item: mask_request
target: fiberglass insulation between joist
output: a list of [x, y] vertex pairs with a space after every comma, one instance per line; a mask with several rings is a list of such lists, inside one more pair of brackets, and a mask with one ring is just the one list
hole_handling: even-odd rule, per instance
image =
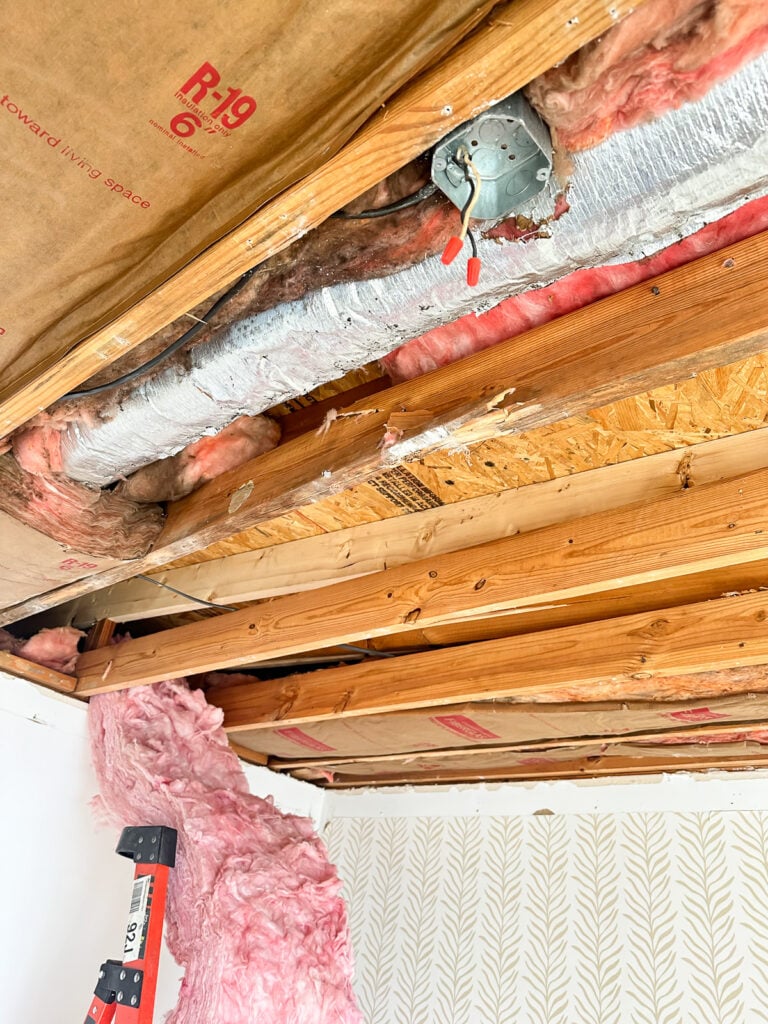
[[[630, 131], [617, 133], [597, 148], [575, 155], [568, 211], [527, 243], [484, 240], [479, 246], [484, 265], [479, 288], [468, 288], [460, 266], [446, 267], [435, 257], [385, 278], [335, 285], [224, 327], [190, 354], [188, 370], [172, 367], [124, 397], [108, 422], [69, 424], [61, 444], [65, 470], [75, 479], [103, 485], [158, 458], [171, 455], [205, 432], [213, 432], [243, 413], [255, 414], [388, 353], [407, 341], [465, 315], [483, 313], [510, 296], [549, 284], [581, 268], [640, 261], [768, 192], [768, 56], [762, 56], [710, 92], [705, 98]], [[553, 214], [553, 194], [526, 210], [537, 223]]]
[[190, 691], [183, 679], [170, 681], [92, 698], [89, 709], [92, 757], [101, 790], [100, 809], [114, 825], [162, 824], [178, 829], [177, 864], [170, 877], [166, 925], [168, 947], [185, 972], [178, 1003], [165, 1024], [252, 1024], [363, 1024], [351, 990], [352, 958], [345, 905], [340, 895], [341, 882], [309, 820], [279, 812], [271, 801], [251, 795], [243, 772], [221, 726], [222, 712], [208, 705], [201, 691]]

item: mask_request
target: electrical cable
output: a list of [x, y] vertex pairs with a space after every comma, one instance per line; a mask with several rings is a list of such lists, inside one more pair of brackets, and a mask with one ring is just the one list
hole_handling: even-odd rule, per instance
[[232, 606], [223, 605], [194, 596], [143, 574], [137, 574], [136, 578], [141, 579], [158, 587], [171, 591], [177, 595], [207, 607], [225, 611], [237, 611], [238, 609]]
[[203, 318], [198, 320], [194, 325], [168, 347], [146, 362], [110, 382], [87, 389], [70, 392], [64, 395], [62, 400], [78, 399], [112, 390], [141, 376], [156, 366], [190, 341], [205, 327], [209, 326], [209, 320], [218, 313], [220, 309], [238, 294], [255, 272], [255, 267], [241, 276], [230, 289], [226, 292], [212, 305]]
[[344, 649], [362, 653], [370, 657], [377, 657], [384, 658], [397, 657], [397, 655], [391, 652], [380, 651], [372, 648], [367, 648], [345, 643], [341, 643], [334, 646]]
[[462, 228], [459, 236], [462, 240], [466, 237], [469, 230], [469, 222], [471, 218], [472, 212], [480, 197], [481, 189], [481, 178], [468, 153], [465, 150], [462, 157], [464, 163], [465, 177], [470, 187], [470, 196], [462, 211]]
[[[206, 607], [226, 611], [238, 611], [236, 607], [215, 603], [192, 595], [144, 574], [138, 574], [135, 578], [143, 580], [156, 586], [170, 591], [179, 596], [195, 602]], [[396, 657], [397, 655], [392, 653], [345, 643], [339, 643], [336, 647], [370, 656], [383, 658]]]
[[331, 215], [332, 218], [353, 220], [358, 219], [371, 219], [390, 215], [419, 204], [436, 193], [437, 185], [430, 181], [416, 192], [386, 206], [365, 210], [358, 213], [350, 213], [340, 210]]

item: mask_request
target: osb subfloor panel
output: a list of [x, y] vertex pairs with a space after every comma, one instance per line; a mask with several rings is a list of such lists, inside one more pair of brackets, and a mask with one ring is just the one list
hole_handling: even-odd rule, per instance
[[365, 484], [273, 520], [173, 563], [180, 566], [319, 534], [568, 475], [762, 427], [768, 423], [768, 352], [619, 402], [532, 432], [485, 441], [460, 452], [437, 452], [415, 462], [383, 472]]

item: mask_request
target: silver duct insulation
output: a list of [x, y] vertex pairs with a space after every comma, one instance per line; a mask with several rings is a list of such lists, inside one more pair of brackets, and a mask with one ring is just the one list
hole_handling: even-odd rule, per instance
[[576, 156], [569, 198], [571, 211], [550, 226], [551, 236], [524, 243], [480, 243], [483, 266], [480, 286], [467, 288], [459, 262], [447, 269], [437, 257], [386, 278], [329, 287], [224, 328], [209, 342], [193, 351], [191, 371], [172, 367], [130, 393], [107, 423], [71, 424], [63, 440], [64, 469], [74, 479], [102, 486], [148, 463], [173, 454], [202, 435], [215, 432], [243, 413], [256, 414], [385, 354], [410, 339], [471, 312], [483, 312], [509, 296], [554, 281], [579, 268], [639, 259], [663, 248], [733, 210], [745, 200], [768, 194], [768, 58], [766, 54], [714, 89], [704, 99], [629, 132], [617, 134], [598, 147]]

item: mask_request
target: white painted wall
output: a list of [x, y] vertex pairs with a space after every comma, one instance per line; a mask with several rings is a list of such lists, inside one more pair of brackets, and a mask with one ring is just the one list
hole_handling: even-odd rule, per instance
[[[114, 853], [117, 833], [95, 826], [88, 803], [98, 790], [88, 757], [85, 705], [0, 673], [0, 878], [3, 884], [0, 935], [0, 1020], [22, 1024], [41, 1024], [45, 1021], [77, 1024], [84, 1019], [100, 963], [110, 957], [119, 957], [131, 890], [132, 864]], [[314, 787], [249, 765], [245, 768], [253, 792], [261, 796], [274, 795], [276, 804], [285, 811], [312, 816], [320, 828], [325, 794]], [[155, 1020], [175, 1005], [181, 972], [167, 952], [161, 964]]]

